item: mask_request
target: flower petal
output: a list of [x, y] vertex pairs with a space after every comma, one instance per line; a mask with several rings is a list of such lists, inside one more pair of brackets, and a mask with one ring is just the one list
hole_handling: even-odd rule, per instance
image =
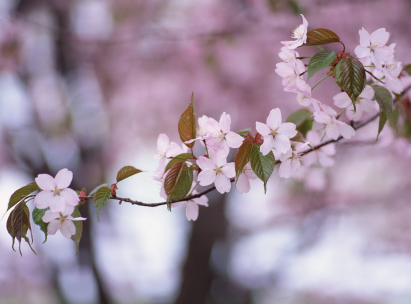
[[231, 163], [228, 163], [221, 168], [222, 173], [228, 178], [232, 178], [235, 177], [236, 173], [235, 172], [235, 165], [232, 161]]
[[291, 159], [289, 159], [284, 162], [281, 163], [279, 170], [279, 176], [283, 178], [289, 178], [291, 174]]
[[60, 218], [60, 213], [56, 212], [52, 212], [51, 210], [47, 210], [43, 216], [42, 218], [43, 222], [48, 223], [58, 218]]
[[217, 174], [216, 178], [214, 183], [217, 190], [219, 192], [222, 194], [231, 190], [231, 183], [229, 179], [230, 178], [228, 178], [222, 174]]
[[288, 123], [283, 123], [279, 126], [277, 131], [278, 133], [279, 134], [287, 136], [289, 138], [293, 138], [296, 134], [297, 136], [296, 126], [294, 123], [286, 122]]
[[56, 185], [58, 189], [62, 189], [67, 188], [70, 184], [73, 178], [73, 173], [66, 168], [63, 169], [62, 169], [56, 174], [55, 181]]
[[42, 192], [38, 193], [34, 199], [33, 204], [39, 209], [45, 209], [49, 207], [51, 202], [52, 201], [54, 197], [54, 193], [50, 191], [40, 191]]
[[247, 174], [241, 173], [238, 178], [236, 182], [236, 187], [239, 192], [239, 193], [244, 194], [242, 193], [247, 193], [249, 192], [251, 188], [249, 180], [246, 175]]
[[337, 94], [333, 97], [334, 103], [334, 105], [340, 108], [345, 108], [352, 104], [352, 102], [347, 93], [346, 92], [342, 92]]
[[221, 129], [223, 132], [224, 133], [228, 133], [230, 131], [231, 119], [230, 115], [223, 112], [220, 118], [219, 124]]
[[202, 170], [198, 175], [198, 180], [202, 186], [206, 186], [211, 184], [214, 183], [214, 182], [216, 178], [216, 174], [214, 170]]
[[283, 154], [287, 153], [291, 148], [291, 144], [289, 139], [288, 137], [284, 135], [279, 134], [275, 136], [273, 140], [273, 148]]
[[79, 197], [75, 191], [69, 188], [66, 188], [60, 191], [60, 195], [64, 200], [65, 204], [72, 206], [77, 206], [80, 200]]
[[281, 112], [279, 108], [277, 108], [271, 110], [269, 115], [267, 119], [267, 126], [271, 128], [273, 130], [277, 129], [280, 125], [282, 121]]
[[56, 186], [55, 181], [53, 177], [47, 174], [39, 174], [38, 177], [35, 178], [36, 184], [43, 190], [54, 191]]
[[267, 125], [260, 122], [256, 122], [256, 128], [257, 132], [263, 136], [264, 137], [269, 136], [269, 135], [271, 131], [270, 129]]
[[61, 225], [61, 224], [60, 220], [52, 220], [52, 221], [48, 223], [47, 229], [47, 233], [50, 235], [54, 235], [60, 229]]
[[242, 144], [244, 140], [244, 138], [240, 135], [234, 132], [231, 131], [226, 134], [226, 139], [228, 147], [233, 148], [239, 148]]
[[53, 212], [64, 212], [65, 208], [65, 202], [63, 198], [59, 195], [55, 195], [50, 201], [50, 210]]
[[199, 213], [199, 207], [196, 203], [188, 201], [186, 209], [186, 214], [187, 220], [191, 220], [193, 221], [197, 220]]
[[273, 146], [273, 137], [270, 135], [266, 137], [264, 137], [264, 141], [262, 145], [260, 147], [260, 152], [264, 155], [266, 155], [272, 150]]
[[215, 166], [215, 164], [214, 160], [208, 158], [203, 156], [200, 156], [196, 162], [199, 167], [203, 170], [208, 170], [206, 169], [214, 170]]
[[60, 230], [63, 236], [69, 239], [72, 238], [70, 237], [76, 233], [76, 229], [74, 223], [70, 220], [67, 219], [63, 221], [61, 225]]

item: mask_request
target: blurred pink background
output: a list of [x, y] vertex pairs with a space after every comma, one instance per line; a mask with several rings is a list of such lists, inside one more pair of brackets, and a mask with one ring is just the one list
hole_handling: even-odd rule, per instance
[[[117, 194], [149, 202], [163, 201], [158, 195], [159, 185], [150, 178], [157, 164], [152, 158], [159, 133], [166, 133], [172, 141], [179, 142], [177, 124], [179, 117], [188, 105], [193, 90], [197, 116], [206, 115], [218, 119], [223, 111], [231, 114], [233, 131], [255, 127], [255, 121], [264, 121], [272, 108], [280, 107], [284, 118], [299, 107], [292, 94], [284, 92], [280, 77], [274, 72], [282, 40], [289, 40], [292, 30], [301, 23], [300, 12], [308, 19], [310, 29], [321, 27], [335, 31], [352, 54], [359, 41], [358, 30], [364, 27], [369, 33], [384, 26], [391, 35], [388, 43], [396, 43], [396, 60], [411, 64], [411, 2], [406, 0], [375, 1], [275, 0], [200, 0], [148, 1], [114, 0], [1, 0], [0, 6], [0, 213], [5, 213], [10, 195], [40, 173], [54, 174], [63, 167], [74, 171], [73, 188], [91, 190], [102, 182], [113, 183], [117, 170], [126, 165], [132, 165], [147, 172], [122, 182]], [[197, 222], [187, 222], [183, 209], [145, 208], [110, 201], [97, 222], [93, 203], [82, 206], [80, 211], [87, 219], [79, 253], [76, 257], [74, 243], [60, 235], [50, 236], [44, 245], [42, 232], [33, 224], [35, 255], [26, 244], [22, 244], [23, 257], [11, 249], [12, 241], [6, 230], [7, 214], [0, 223], [0, 303], [180, 303], [234, 304], [409, 303], [411, 299], [411, 244], [410, 159], [392, 147], [340, 143], [337, 147], [336, 165], [328, 170], [325, 190], [317, 190], [296, 180], [279, 179], [276, 167], [265, 196], [262, 184], [256, 180], [250, 193], [241, 196], [234, 188], [228, 195], [209, 194], [210, 208], [201, 208]], [[316, 91], [316, 98], [329, 104], [339, 89], [329, 77]], [[372, 123], [353, 140], [375, 137], [377, 125]], [[301, 55], [310, 57], [316, 50], [313, 46], [299, 49]], [[339, 51], [340, 45], [328, 45], [327, 49]], [[315, 76], [312, 84], [323, 76]]]

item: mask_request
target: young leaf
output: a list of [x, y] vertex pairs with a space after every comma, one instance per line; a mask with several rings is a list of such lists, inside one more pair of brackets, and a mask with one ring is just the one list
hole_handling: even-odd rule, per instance
[[[25, 203], [23, 201], [16, 205], [13, 211], [11, 212], [7, 221], [7, 229], [13, 240], [12, 248], [15, 252], [14, 246], [16, 238], [19, 243], [19, 251], [22, 256], [21, 247], [21, 242], [22, 238], [28, 243], [32, 251], [36, 253], [32, 247], [28, 238], [26, 235], [29, 229], [31, 233], [30, 216], [30, 212]], [[32, 234], [31, 237], [33, 239]]]
[[377, 85], [373, 85], [372, 87], [374, 91], [374, 95], [377, 102], [379, 104], [380, 110], [382, 110], [386, 117], [389, 117], [392, 111], [393, 103], [392, 97], [390, 92], [385, 88], [381, 86]]
[[118, 172], [116, 180], [117, 180], [117, 183], [129, 177], [139, 173], [144, 172], [132, 166], [126, 166], [122, 168], [118, 171]]
[[235, 164], [236, 178], [236, 182], [245, 165], [250, 161], [251, 157], [252, 144], [252, 140], [248, 139], [245, 139], [242, 144], [239, 148], [237, 153], [235, 157]]
[[296, 125], [296, 129], [304, 135], [302, 136], [306, 136], [307, 132], [311, 130], [313, 125], [314, 120], [313, 120], [311, 111], [305, 108], [296, 111], [290, 114], [286, 121], [294, 123]]
[[165, 169], [164, 173], [166, 173], [175, 163], [179, 162], [184, 161], [190, 158], [193, 158], [193, 155], [190, 153], [183, 153], [176, 156], [172, 159], [170, 160]]
[[[179, 120], [178, 125], [178, 129], [180, 137], [183, 143], [192, 139], [196, 139], [196, 121], [194, 108], [193, 101], [194, 93], [193, 91], [191, 98], [191, 102], [188, 108], [184, 111]], [[190, 148], [194, 146], [195, 142], [190, 142], [192, 143], [185, 143], [186, 146]]]
[[[83, 228], [83, 221], [79, 220], [75, 221], [72, 222], [74, 223], [76, 230], [76, 232], [71, 238], [74, 242], [76, 246], [76, 251], [75, 255], [79, 254], [78, 253], [79, 246], [80, 240], [82, 236]], [[77, 207], [76, 206], [72, 215], [74, 217], [81, 217], [81, 215]]]
[[251, 128], [247, 128], [243, 130], [237, 132], [237, 134], [242, 135], [246, 135], [250, 133], [251, 132]]
[[94, 195], [99, 189], [103, 187], [108, 187], [109, 189], [109, 185], [107, 184], [102, 184], [98, 186], [89, 193], [90, 196]]
[[347, 56], [345, 59], [341, 59], [336, 68], [336, 74], [335, 80], [342, 90], [346, 92], [352, 101], [354, 108], [354, 112], [356, 109], [356, 100], [363, 90], [366, 84], [366, 77], [365, 70], [361, 62], [351, 56]]
[[96, 192], [93, 198], [95, 207], [96, 207], [98, 217], [98, 221], [100, 220], [99, 218], [99, 214], [101, 210], [106, 204], [110, 198], [111, 192], [110, 188], [108, 186], [106, 187], [102, 186], [104, 187], [100, 187]]
[[408, 73], [408, 75], [410, 75], [411, 77], [411, 64], [406, 65], [403, 69], [404, 71]]
[[27, 196], [33, 192], [40, 189], [36, 183], [37, 182], [33, 182], [17, 190], [11, 195], [8, 205], [7, 211], [9, 210]]
[[42, 219], [42, 218], [47, 210], [48, 209], [42, 209], [34, 208], [33, 212], [32, 213], [32, 217], [35, 224], [37, 224], [44, 233], [45, 235], [45, 239], [43, 243], [44, 244], [47, 240], [48, 235], [47, 231], [48, 223], [45, 223]]
[[327, 44], [336, 42], [340, 42], [340, 39], [338, 35], [332, 31], [327, 29], [321, 28], [316, 28], [318, 29], [313, 29], [307, 32], [307, 40], [305, 44], [303, 45], [310, 46], [314, 46]]
[[257, 176], [264, 182], [264, 190], [266, 194], [266, 186], [267, 182], [271, 175], [274, 169], [275, 163], [275, 159], [273, 154], [271, 150], [265, 157], [260, 151], [260, 145], [254, 145], [252, 146], [251, 157], [251, 165], [252, 169]]
[[[193, 180], [193, 173], [192, 169], [187, 166], [183, 160], [174, 164], [169, 171], [165, 179], [164, 185], [167, 196], [167, 201], [176, 201], [181, 199], [185, 197], [189, 192], [191, 188]], [[170, 211], [170, 205], [168, 205], [169, 209]]]
[[314, 74], [323, 69], [328, 67], [334, 60], [336, 56], [336, 53], [332, 51], [324, 50], [317, 53], [313, 56], [309, 62], [308, 67], [308, 79], [310, 79]]

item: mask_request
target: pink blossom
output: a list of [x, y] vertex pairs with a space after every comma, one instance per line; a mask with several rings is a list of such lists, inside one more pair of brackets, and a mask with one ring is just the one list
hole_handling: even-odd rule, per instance
[[373, 73], [376, 77], [383, 80], [384, 84], [378, 83], [378, 85], [382, 85], [390, 91], [394, 93], [399, 94], [403, 91], [404, 87], [402, 81], [398, 78], [402, 70], [402, 63], [398, 62], [392, 59], [385, 63], [381, 70], [374, 69]]
[[336, 119], [335, 114], [331, 114], [324, 111], [324, 106], [322, 111], [318, 112], [314, 112], [314, 120], [319, 123], [325, 124], [326, 132], [327, 137], [331, 139], [337, 140], [340, 135], [345, 138], [348, 139], [355, 135], [355, 130], [350, 126], [343, 122]]
[[231, 183], [230, 178], [235, 177], [235, 168], [234, 163], [227, 163], [226, 159], [227, 155], [226, 151], [222, 149], [216, 151], [213, 158], [210, 159], [206, 157], [202, 156], [197, 160], [197, 164], [202, 170], [198, 176], [198, 180], [202, 186], [206, 186], [214, 183], [216, 188], [218, 192], [223, 193], [231, 191]]
[[293, 32], [291, 37], [298, 39], [294, 41], [281, 41], [281, 43], [285, 45], [290, 49], [294, 49], [306, 43], [307, 37], [307, 31], [308, 23], [304, 16], [301, 14], [303, 20], [303, 24], [299, 25]]
[[229, 152], [229, 148], [239, 148], [244, 140], [244, 138], [238, 134], [232, 131], [230, 131], [231, 119], [230, 115], [223, 112], [223, 113], [218, 124], [213, 118], [214, 122], [211, 119], [210, 122], [214, 127], [212, 132], [210, 132], [209, 136], [206, 140], [207, 145], [216, 149], [224, 149]]
[[157, 148], [154, 155], [154, 159], [164, 159], [173, 155], [176, 156], [181, 149], [177, 143], [171, 142], [166, 134], [162, 133], [163, 134], [160, 134], [157, 140]]
[[374, 91], [371, 86], [367, 85], [361, 94], [357, 97], [356, 104], [356, 110], [354, 113], [354, 107], [350, 98], [346, 92], [339, 93], [333, 97], [334, 103], [336, 107], [342, 108], [346, 108], [346, 114], [347, 118], [351, 120], [358, 121], [362, 118], [364, 112], [370, 113], [374, 113], [376, 110], [374, 103], [371, 99], [372, 99], [374, 95]]
[[33, 202], [36, 207], [40, 209], [44, 209], [50, 207], [51, 212], [63, 212], [68, 205], [73, 207], [77, 205], [80, 199], [75, 191], [69, 188], [67, 188], [70, 184], [72, 180], [73, 176], [72, 172], [65, 168], [66, 169], [62, 169], [57, 173], [55, 178], [47, 174], [39, 174], [35, 181], [42, 191], [38, 194], [36, 196]]
[[[335, 162], [332, 156], [336, 154], [335, 144], [329, 144], [318, 149], [304, 155], [304, 160], [303, 164], [306, 166], [310, 166], [319, 162], [322, 166], [327, 167], [333, 166]], [[306, 139], [311, 146], [314, 147], [320, 144], [321, 140], [319, 134], [315, 131], [311, 130], [307, 132]]]
[[74, 207], [70, 206], [66, 206], [62, 212], [54, 212], [50, 210], [47, 210], [42, 218], [43, 222], [48, 223], [47, 230], [47, 234], [54, 235], [59, 229], [63, 236], [69, 239], [76, 233], [76, 229], [74, 223], [71, 221], [86, 220], [86, 218], [80, 217], [74, 218], [70, 215], [74, 212]]
[[[208, 207], [208, 199], [204, 194], [203, 196], [188, 201], [184, 201], [175, 203], [172, 204], [173, 209], [175, 207], [183, 206], [183, 204], [186, 208], [186, 216], [187, 220], [196, 221], [198, 217], [199, 213], [199, 207], [200, 205]], [[191, 194], [197, 194], [198, 192], [194, 190]]]
[[238, 191], [242, 194], [244, 193], [248, 193], [250, 191], [251, 187], [249, 180], [252, 179], [256, 179], [258, 178], [251, 168], [251, 164], [247, 163], [244, 167], [241, 173], [236, 181], [236, 187]]
[[290, 49], [286, 46], [285, 46], [281, 48], [281, 53], [280, 51], [279, 56], [284, 62], [289, 63], [295, 63], [296, 59], [297, 61], [296, 57], [299, 57], [299, 53], [291, 49]]
[[363, 27], [359, 32], [360, 38], [360, 45], [355, 48], [355, 53], [359, 58], [370, 57], [371, 61], [375, 64], [376, 68], [380, 70], [382, 67], [381, 63], [389, 60], [393, 58], [393, 48], [385, 45], [389, 38], [389, 34], [385, 28], [381, 28], [375, 31], [370, 35]]
[[304, 63], [300, 60], [296, 60], [296, 61], [291, 63], [281, 62], [276, 64], [277, 69], [274, 71], [283, 78], [282, 82], [283, 86], [288, 87], [295, 88], [301, 90], [305, 89], [306, 83], [300, 75], [302, 73], [306, 70]]
[[291, 123], [281, 123], [282, 120], [280, 108], [275, 109], [271, 110], [265, 124], [256, 121], [256, 128], [258, 132], [262, 135], [264, 139], [264, 143], [260, 147], [260, 152], [264, 155], [266, 155], [273, 149], [282, 154], [287, 153], [291, 148], [290, 138], [293, 138], [297, 133], [295, 124]]
[[279, 176], [283, 178], [288, 178], [291, 176], [292, 172], [297, 170], [301, 165], [302, 158], [301, 153], [302, 151], [307, 149], [308, 145], [299, 143], [296, 147], [296, 150], [290, 150], [285, 154], [280, 156], [281, 164], [279, 170]]

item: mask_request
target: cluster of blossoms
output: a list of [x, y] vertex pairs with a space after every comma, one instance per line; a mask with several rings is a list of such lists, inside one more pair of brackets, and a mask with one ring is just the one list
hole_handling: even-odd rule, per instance
[[[339, 115], [335, 109], [312, 96], [312, 89], [306, 78], [307, 68], [299, 54], [295, 49], [307, 43], [308, 23], [302, 14], [303, 23], [293, 31], [293, 41], [282, 41], [283, 46], [278, 56], [284, 61], [276, 65], [276, 73], [283, 78], [282, 82], [285, 91], [296, 94], [298, 104], [310, 110], [312, 119], [316, 123], [313, 128], [303, 134], [298, 132], [295, 123], [283, 122], [281, 112], [278, 108], [271, 110], [265, 123], [256, 122], [257, 135], [253, 139], [259, 138], [259, 151], [265, 156], [272, 152], [276, 161], [281, 163], [278, 175], [283, 178], [308, 176], [316, 178], [320, 182], [312, 183], [318, 189], [325, 185], [324, 168], [334, 166], [335, 144], [330, 143], [313, 150], [313, 146], [321, 145], [326, 140], [351, 139], [356, 133], [352, 123], [360, 120], [363, 116], [377, 113], [380, 109], [374, 98], [374, 89], [367, 84], [354, 102], [346, 92], [336, 94], [333, 98], [334, 105], [343, 110]], [[187, 161], [197, 168], [193, 172], [199, 172], [193, 183], [193, 189], [199, 184], [203, 186], [214, 184], [217, 191], [223, 193], [231, 191], [231, 182], [235, 179], [237, 190], [241, 193], [247, 193], [250, 189], [250, 179], [258, 178], [248, 162], [241, 173], [236, 176], [235, 163], [226, 163], [230, 148], [239, 148], [247, 137], [230, 130], [231, 116], [223, 112], [218, 123], [214, 118], [203, 116], [198, 119], [197, 138], [184, 142], [188, 144], [199, 140], [206, 148], [207, 154]], [[399, 93], [404, 89], [399, 77], [403, 65], [393, 59], [395, 44], [386, 46], [389, 36], [385, 29], [379, 29], [370, 35], [363, 28], [360, 32], [360, 45], [356, 47], [355, 52], [359, 59], [379, 81], [373, 84], [382, 85], [392, 93]], [[168, 161], [179, 154], [187, 152], [187, 147], [180, 148], [176, 143], [171, 143], [165, 134], [160, 134], [155, 158], [161, 159], [154, 178], [164, 184], [165, 175], [164, 170]], [[187, 218], [194, 221], [198, 216], [198, 205], [207, 205], [207, 198], [202, 197], [186, 202], [173, 205], [187, 205]], [[327, 75], [335, 77], [334, 70], [338, 62], [350, 55], [343, 50], [334, 60], [330, 67], [332, 68]], [[344, 112], [351, 125], [339, 119]], [[167, 198], [163, 186], [161, 191], [162, 197]], [[296, 172], [301, 166], [303, 169]]]
[[68, 187], [73, 179], [73, 173], [67, 169], [62, 169], [56, 174], [55, 178], [47, 174], [39, 174], [35, 181], [38, 186], [42, 191], [37, 194], [34, 199], [34, 205], [39, 209], [47, 209], [47, 210], [42, 218], [43, 222], [48, 223], [47, 230], [47, 234], [54, 235], [59, 229], [64, 237], [69, 238], [77, 232], [73, 221], [87, 219], [81, 217], [73, 218], [72, 216], [74, 209], [79, 203], [80, 199], [76, 192]]

